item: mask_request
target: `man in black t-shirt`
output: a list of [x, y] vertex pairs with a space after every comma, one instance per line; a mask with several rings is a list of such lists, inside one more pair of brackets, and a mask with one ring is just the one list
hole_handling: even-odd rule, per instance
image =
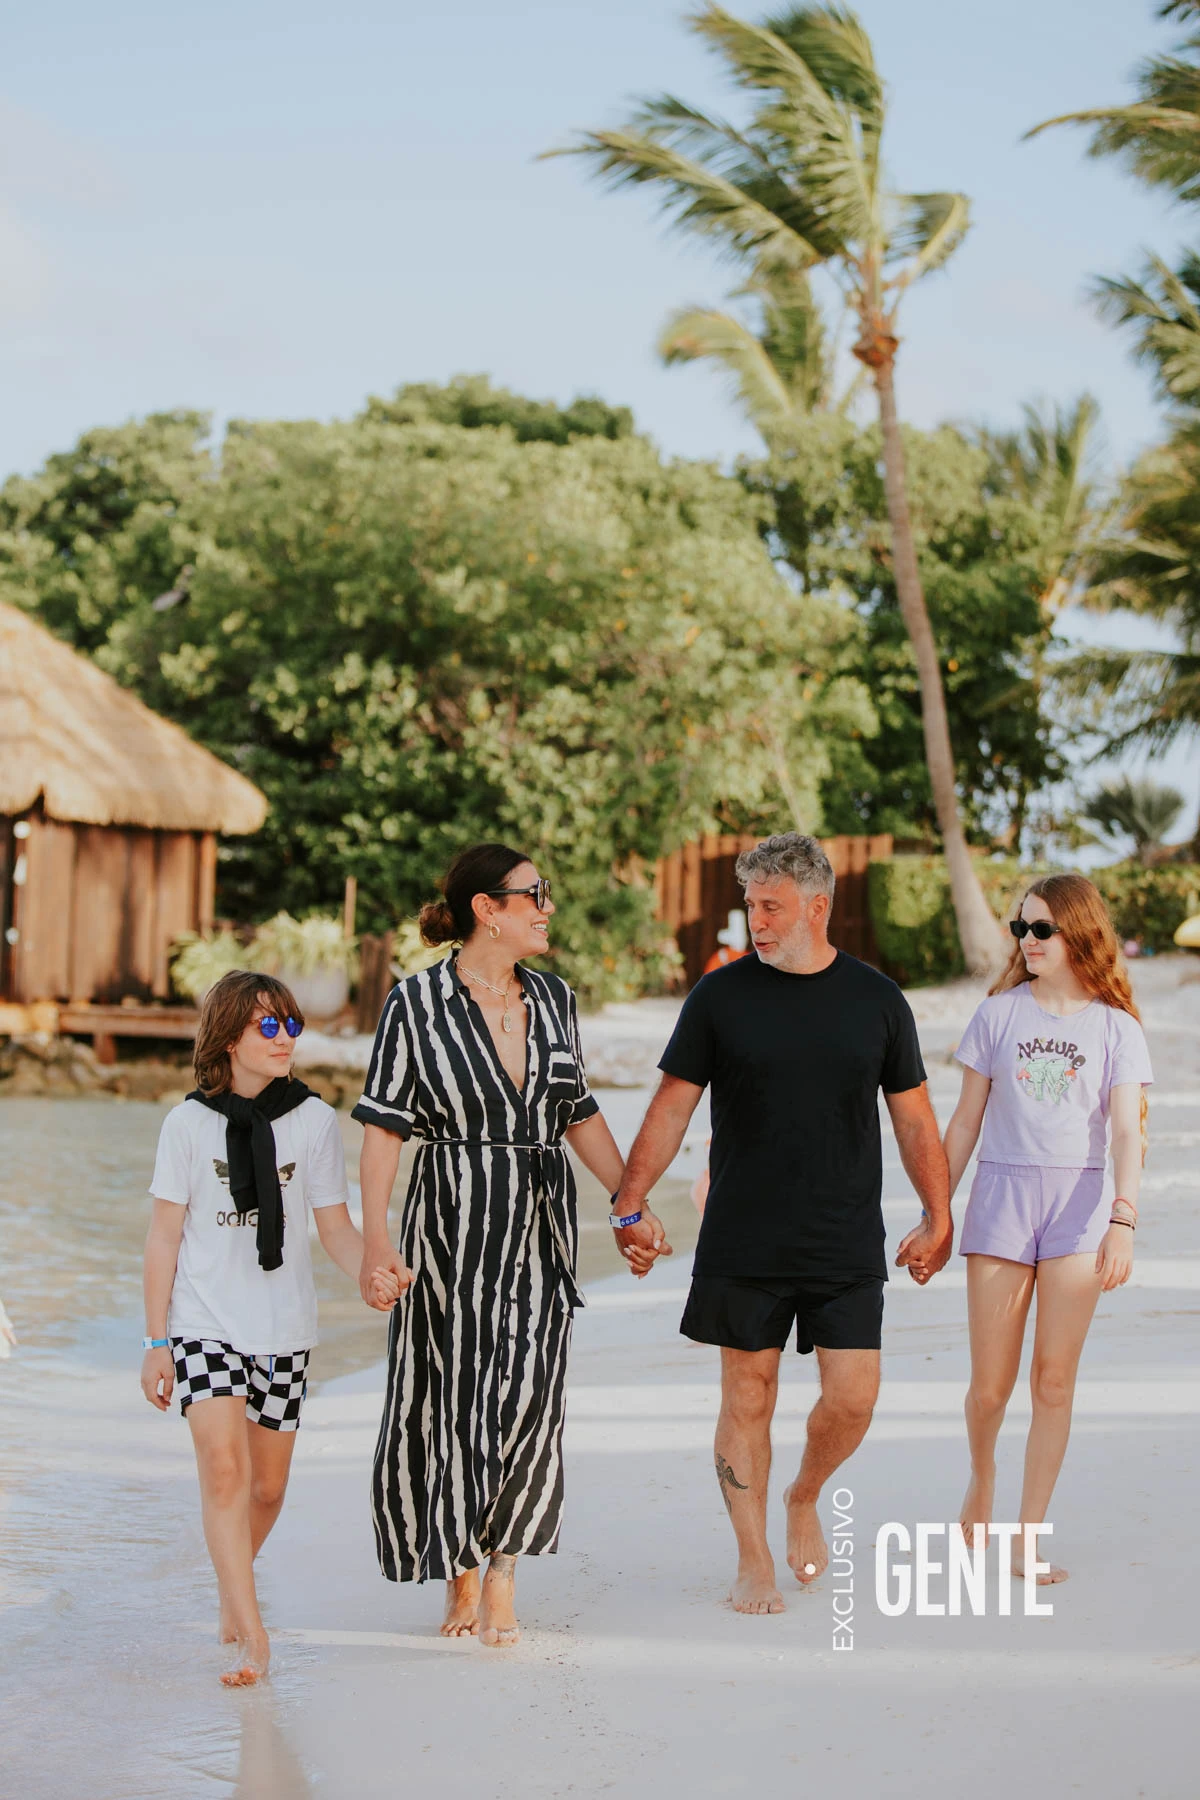
[[[799, 1351], [817, 1350], [821, 1395], [810, 1416], [801, 1471], [787, 1492], [787, 1560], [801, 1585], [816, 1579], [829, 1560], [816, 1509], [821, 1489], [866, 1434], [877, 1394], [885, 1261], [878, 1095], [883, 1090], [905, 1168], [923, 1204], [923, 1221], [902, 1242], [896, 1260], [922, 1285], [947, 1262], [952, 1240], [947, 1169], [910, 1008], [895, 983], [829, 944], [827, 930], [835, 877], [817, 840], [792, 832], [768, 839], [738, 859], [755, 954], [703, 977], [688, 998], [660, 1064], [664, 1076], [630, 1153], [616, 1205], [617, 1217], [633, 1215], [673, 1160], [704, 1088], [711, 1087], [711, 1179], [681, 1331], [722, 1348], [722, 1401], [715, 1442], [716, 1472], [738, 1542], [739, 1565], [730, 1600], [743, 1613], [783, 1611], [766, 1533], [766, 1498], [780, 1354], [794, 1324]], [[649, 1220], [617, 1231], [637, 1268], [654, 1249]]]

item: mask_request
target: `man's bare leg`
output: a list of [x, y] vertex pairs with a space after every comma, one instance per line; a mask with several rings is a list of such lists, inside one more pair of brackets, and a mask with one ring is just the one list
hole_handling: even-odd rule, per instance
[[715, 1467], [720, 1488], [738, 1543], [738, 1571], [729, 1596], [735, 1611], [753, 1614], [781, 1613], [785, 1605], [776, 1583], [775, 1570], [766, 1535], [767, 1490], [771, 1461], [770, 1428], [776, 1402], [780, 1351], [774, 1349], [752, 1352], [722, 1348], [722, 1400], [714, 1444]]
[[473, 1569], [446, 1582], [446, 1598], [444, 1619], [439, 1634], [446, 1637], [477, 1635], [479, 1631], [479, 1610], [481, 1583], [478, 1569]]
[[787, 1511], [787, 1561], [798, 1581], [806, 1587], [822, 1573], [828, 1562], [828, 1553], [816, 1507], [824, 1484], [853, 1453], [867, 1432], [878, 1392], [880, 1355], [877, 1350], [834, 1350], [817, 1347], [822, 1394], [808, 1417], [806, 1447], [798, 1476], [784, 1494]]
[[493, 1553], [482, 1583], [479, 1607], [479, 1637], [481, 1644], [491, 1647], [511, 1647], [519, 1643], [521, 1634], [514, 1610], [515, 1555]]
[[986, 1525], [994, 1518], [995, 1456], [998, 1436], [1018, 1373], [1026, 1323], [1034, 1285], [1034, 1266], [977, 1253], [966, 1256], [971, 1377], [964, 1408], [971, 1463], [970, 1479], [960, 1513], [960, 1524], [968, 1543], [972, 1543], [975, 1523]]

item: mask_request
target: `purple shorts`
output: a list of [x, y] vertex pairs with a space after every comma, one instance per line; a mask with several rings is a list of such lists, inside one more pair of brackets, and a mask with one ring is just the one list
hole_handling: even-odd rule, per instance
[[1047, 1168], [979, 1161], [960, 1237], [960, 1255], [981, 1254], [1027, 1264], [1077, 1253], [1096, 1252], [1107, 1229], [1110, 1209], [1103, 1195], [1105, 1170], [1098, 1168]]

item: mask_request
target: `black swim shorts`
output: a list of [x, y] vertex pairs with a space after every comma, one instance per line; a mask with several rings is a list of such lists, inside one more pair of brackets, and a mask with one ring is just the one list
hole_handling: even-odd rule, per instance
[[794, 1322], [797, 1351], [808, 1354], [816, 1346], [829, 1349], [880, 1349], [884, 1282], [876, 1278], [860, 1279], [845, 1285], [750, 1277], [711, 1277], [694, 1275], [679, 1331], [693, 1340], [745, 1351], [785, 1348]]

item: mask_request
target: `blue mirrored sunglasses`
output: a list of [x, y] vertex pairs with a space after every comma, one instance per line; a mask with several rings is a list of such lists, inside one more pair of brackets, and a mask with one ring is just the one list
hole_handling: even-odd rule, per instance
[[[266, 1015], [257, 1021], [257, 1027], [263, 1037], [270, 1040], [276, 1038], [279, 1032], [281, 1022], [276, 1016]], [[289, 1038], [294, 1039], [300, 1035], [304, 1026], [289, 1015], [282, 1023]]]

